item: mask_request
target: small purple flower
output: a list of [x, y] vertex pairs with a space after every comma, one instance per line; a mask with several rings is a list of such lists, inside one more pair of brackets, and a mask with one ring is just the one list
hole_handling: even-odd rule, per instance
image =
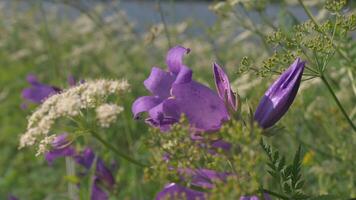
[[305, 64], [306, 63], [299, 58], [297, 58], [294, 62], [269, 88], [266, 92], [264, 96], [261, 100], [258, 106], [254, 115], [254, 118], [262, 128], [266, 129], [274, 125], [287, 111], [291, 105], [296, 95], [299, 88]]
[[144, 96], [137, 99], [132, 106], [132, 110], [135, 119], [138, 119], [140, 114], [143, 112], [148, 112], [149, 117], [145, 120], [151, 125], [159, 127], [163, 130], [168, 130], [171, 124], [178, 122], [181, 114], [185, 114], [191, 125], [193, 127], [197, 130], [206, 131], [211, 131], [218, 130], [221, 126], [223, 122], [228, 120], [229, 118], [228, 112], [223, 100], [213, 91], [209, 88], [199, 83], [192, 80], [192, 72], [188, 67], [183, 64], [182, 60], [185, 54], [189, 53], [190, 49], [185, 48], [181, 46], [176, 46], [167, 53], [166, 61], [168, 68], [168, 72], [153, 66], [150, 76], [144, 82], [145, 87], [154, 95], [150, 96]]
[[232, 90], [230, 84], [228, 77], [222, 68], [216, 63], [214, 63], [213, 67], [215, 82], [218, 93], [221, 99], [225, 100], [232, 109], [236, 111], [237, 109], [237, 100], [236, 96]]
[[59, 157], [73, 156], [76, 154], [75, 150], [71, 145], [71, 141], [68, 140], [68, 135], [67, 133], [63, 133], [55, 138], [51, 145], [52, 145], [52, 149], [48, 152], [45, 154], [45, 158], [50, 166], [51, 165], [52, 165], [54, 160], [58, 158]]
[[10, 200], [18, 200], [18, 198], [12, 195], [9, 195], [7, 199]]
[[31, 87], [25, 88], [22, 92], [22, 98], [30, 101], [34, 103], [38, 103], [38, 104], [42, 103], [45, 99], [52, 95], [60, 92], [61, 91], [58, 87], [43, 84], [38, 81], [36, 76], [34, 75], [28, 75], [27, 78], [27, 82], [31, 84]]
[[198, 191], [193, 190], [179, 185], [175, 183], [170, 183], [165, 186], [163, 190], [159, 192], [156, 196], [156, 200], [177, 199], [175, 200], [183, 199], [183, 198], [187, 200], [205, 200], [205, 193]]

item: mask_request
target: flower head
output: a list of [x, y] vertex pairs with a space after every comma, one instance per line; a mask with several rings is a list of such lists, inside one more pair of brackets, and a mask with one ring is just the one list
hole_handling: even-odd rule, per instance
[[287, 111], [293, 102], [299, 88], [305, 64], [306, 63], [299, 58], [297, 58], [293, 63], [269, 88], [266, 92], [264, 96], [261, 100], [257, 108], [255, 113], [254, 118], [262, 128], [268, 128], [274, 125]]
[[159, 127], [163, 130], [167, 130], [171, 124], [178, 122], [181, 114], [184, 114], [188, 119], [192, 127], [193, 127], [197, 130], [206, 131], [211, 131], [218, 130], [221, 126], [223, 122], [229, 119], [228, 112], [223, 100], [211, 89], [193, 80], [192, 79], [192, 70], [182, 63], [184, 55], [190, 52], [190, 50], [181, 46], [176, 46], [168, 51], [166, 59], [166, 63], [168, 67], [168, 72], [156, 67], [153, 67], [150, 75], [144, 82], [145, 87], [152, 93], [152, 96], [144, 96], [137, 99], [132, 106], [132, 111], [136, 120], [142, 112], [148, 112], [149, 117], [145, 120], [151, 125]]

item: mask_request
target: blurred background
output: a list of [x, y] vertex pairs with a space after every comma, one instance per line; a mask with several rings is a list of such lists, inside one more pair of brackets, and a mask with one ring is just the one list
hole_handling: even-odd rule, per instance
[[[277, 1], [257, 0], [251, 1], [251, 5], [237, 6], [231, 11], [238, 14], [232, 17], [220, 7], [218, 1], [138, 0], [115, 1], [74, 0], [0, 0], [0, 199], [6, 199], [11, 194], [21, 199], [66, 199], [66, 186], [71, 180], [65, 176], [65, 162], [58, 161], [52, 166], [48, 166], [43, 157], [35, 157], [35, 149], [30, 148], [18, 150], [18, 138], [26, 129], [26, 118], [37, 106], [21, 98], [21, 91], [30, 85], [25, 81], [28, 74], [35, 74], [41, 82], [63, 88], [68, 88], [67, 77], [71, 75], [80, 80], [100, 78], [126, 78], [132, 86], [131, 94], [125, 97], [125, 112], [116, 129], [122, 132], [109, 132], [106, 137], [114, 144], [133, 153], [135, 157], [145, 159], [144, 137], [148, 127], [143, 123], [133, 121], [130, 108], [134, 99], [147, 93], [142, 83], [149, 74], [152, 66], [165, 67], [165, 54], [169, 48], [178, 44], [191, 48], [192, 52], [184, 60], [194, 71], [194, 79], [214, 87], [211, 64], [216, 61], [225, 68], [244, 102], [248, 99], [250, 104], [255, 107], [273, 76], [269, 76], [265, 79], [249, 73], [239, 74], [241, 59], [247, 55], [259, 63], [273, 53], [274, 49], [266, 44], [263, 38], [277, 27], [288, 28], [308, 18], [296, 1]], [[289, 138], [297, 138], [296, 134], [313, 144], [336, 141], [334, 148], [347, 139], [346, 134], [333, 135], [347, 129], [342, 116], [335, 108], [335, 104], [323, 96], [329, 97], [324, 88], [318, 87], [318, 81], [313, 80], [302, 85], [302, 97], [298, 98], [288, 115], [283, 121], [289, 132], [281, 136], [279, 143], [283, 151], [288, 152], [287, 146], [294, 147], [298, 144]], [[114, 199], [152, 199], [160, 187], [160, 183], [146, 183], [142, 177], [142, 170], [128, 164], [119, 162], [118, 168], [115, 174], [118, 184]], [[316, 167], [307, 169], [307, 173], [319, 173], [320, 176], [307, 178], [316, 186], [308, 189], [313, 192], [327, 191], [331, 188], [338, 192], [354, 190], [355, 180], [337, 186], [331, 175], [333, 171], [324, 171], [325, 166], [342, 168], [338, 179], [353, 173], [345, 166], [340, 166], [331, 159], [328, 163], [319, 160], [313, 161]], [[348, 69], [343, 70], [338, 68], [335, 72], [335, 85], [342, 84], [346, 87], [338, 87], [339, 94], [352, 116], [355, 116], [355, 96], [342, 88], [351, 88], [350, 79], [344, 80]], [[317, 19], [324, 19], [327, 14], [323, 7], [323, 1], [305, 1]], [[120, 161], [110, 153], [91, 143], [107, 162]], [[300, 128], [306, 119], [312, 119], [308, 128]], [[347, 9], [354, 11], [355, 2], [350, 0]], [[313, 139], [325, 132], [331, 132], [321, 140]], [[354, 39], [352, 50], [356, 51]], [[336, 117], [331, 120], [327, 115]], [[314, 103], [318, 97], [318, 104]], [[355, 37], [354, 31], [351, 36]]]

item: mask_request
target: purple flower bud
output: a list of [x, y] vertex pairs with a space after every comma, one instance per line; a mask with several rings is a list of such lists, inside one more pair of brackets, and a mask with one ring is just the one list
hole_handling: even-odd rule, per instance
[[236, 111], [237, 109], [237, 100], [236, 96], [232, 90], [230, 84], [228, 77], [222, 68], [216, 63], [214, 63], [213, 67], [215, 82], [218, 93], [221, 99], [222, 99], [228, 103], [228, 105], [230, 105], [232, 109]]
[[294, 62], [269, 88], [266, 92], [264, 96], [261, 100], [257, 108], [255, 113], [254, 118], [262, 128], [266, 129], [274, 125], [287, 111], [291, 105], [296, 95], [299, 88], [305, 64], [306, 63], [299, 58], [297, 58]]
[[175, 183], [169, 183], [171, 184], [167, 184], [156, 196], [156, 200], [175, 199], [198, 200], [205, 200], [205, 194], [202, 192], [193, 190], [179, 185]]

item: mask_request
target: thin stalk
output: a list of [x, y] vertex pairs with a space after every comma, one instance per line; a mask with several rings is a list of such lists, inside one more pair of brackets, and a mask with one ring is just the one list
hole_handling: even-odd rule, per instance
[[289, 200], [289, 198], [288, 197], [274, 192], [266, 189], [262, 189], [262, 192], [265, 193], [266, 193], [279, 198], [285, 200]]
[[323, 82], [326, 86], [328, 89], [328, 90], [331, 94], [334, 100], [339, 108], [350, 125], [354, 131], [355, 133], [356, 131], [356, 127], [353, 123], [351, 119], [349, 117], [346, 111], [343, 107], [336, 95], [331, 86], [327, 80], [325, 76], [326, 75], [323, 75], [319, 78], [321, 78]]
[[161, 2], [162, 1], [158, 0], [158, 8], [160, 15], [161, 20], [163, 24], [165, 35], [166, 36], [169, 48], [173, 47], [172, 46], [172, 45], [169, 32], [167, 26], [167, 25], [163, 11], [161, 6]]
[[121, 152], [111, 144], [105, 140], [98, 134], [95, 132], [91, 132], [92, 136], [102, 143], [105, 147], [109, 149], [119, 156], [132, 163], [140, 167], [146, 167], [146, 165], [134, 159], [129, 156], [128, 156]]
[[[67, 176], [75, 176], [75, 164], [72, 158], [68, 157], [65, 158], [66, 164], [66, 172]], [[78, 199], [77, 193], [77, 189], [76, 185], [69, 181], [68, 182], [68, 193], [69, 199], [74, 200]]]

